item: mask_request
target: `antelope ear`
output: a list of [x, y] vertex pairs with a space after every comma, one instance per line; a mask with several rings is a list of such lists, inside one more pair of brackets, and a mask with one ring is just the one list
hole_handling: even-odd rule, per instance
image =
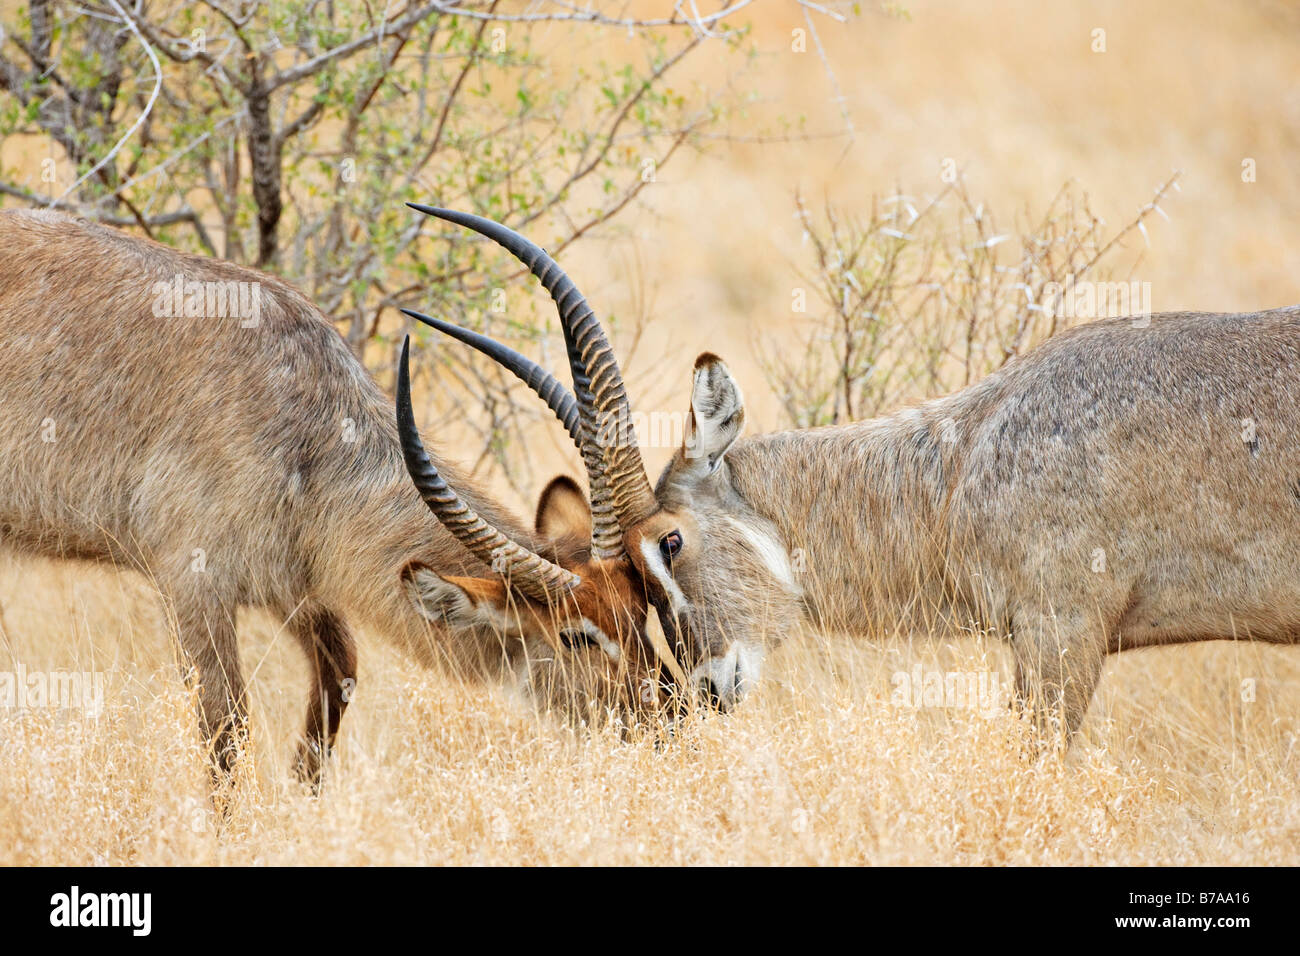
[[401, 580], [409, 599], [420, 614], [433, 623], [454, 628], [498, 625], [502, 620], [507, 598], [504, 585], [496, 580], [461, 577], [443, 577], [422, 563], [413, 562], [402, 569]]
[[695, 360], [690, 411], [687, 418], [681, 455], [688, 467], [702, 475], [711, 474], [717, 469], [727, 451], [743, 431], [745, 413], [743, 395], [740, 388], [721, 359], [712, 353], [704, 352]]
[[592, 523], [590, 507], [578, 484], [570, 477], [562, 475], [551, 480], [540, 495], [535, 518], [535, 529], [541, 535], [552, 540], [572, 536], [586, 540], [590, 540]]

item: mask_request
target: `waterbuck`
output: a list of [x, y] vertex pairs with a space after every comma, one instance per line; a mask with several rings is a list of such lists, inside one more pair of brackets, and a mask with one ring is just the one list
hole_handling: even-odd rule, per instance
[[[218, 768], [227, 768], [235, 734], [243, 723], [245, 689], [236, 646], [236, 610], [261, 607], [279, 618], [305, 649], [315, 672], [297, 771], [314, 782], [336, 733], [356, 676], [356, 650], [348, 621], [365, 623], [428, 662], [470, 651], [531, 660], [603, 705], [655, 704], [662, 686], [645, 626], [648, 610], [641, 582], [618, 546], [592, 528], [581, 493], [572, 482], [553, 481], [540, 502], [536, 530], [525, 527], [456, 470], [424, 453], [412, 416], [406, 347], [402, 350], [397, 413], [328, 321], [297, 291], [274, 277], [223, 262], [187, 254], [97, 224], [46, 211], [0, 212], [0, 543], [29, 554], [96, 561], [141, 571], [158, 586], [198, 684], [202, 716]], [[602, 474], [591, 476], [596, 515], [608, 512]]]
[[[871, 631], [947, 620], [994, 630], [1009, 639], [1016, 662], [1016, 695], [1042, 729], [1078, 730], [1108, 655], [1130, 649], [1196, 641], [1248, 639], [1294, 645], [1300, 634], [1300, 307], [1240, 315], [1187, 313], [1099, 321], [1064, 331], [971, 387], [872, 421], [741, 438], [745, 413], [741, 390], [720, 358], [707, 352], [696, 359], [684, 442], [652, 490], [638, 456], [616, 364], [595, 318], [571, 298], [560, 306], [580, 403], [586, 389], [593, 433], [604, 430], [625, 544], [669, 633], [692, 656], [693, 677], [724, 705], [735, 701], [757, 677], [765, 648], [802, 613], [823, 626]], [[425, 212], [480, 231], [533, 265], [545, 254], [505, 228], [478, 218], [426, 207]]]

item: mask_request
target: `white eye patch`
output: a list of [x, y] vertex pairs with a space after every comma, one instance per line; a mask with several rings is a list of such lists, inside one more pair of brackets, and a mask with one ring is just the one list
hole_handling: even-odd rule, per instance
[[621, 659], [621, 648], [616, 644], [598, 627], [586, 617], [580, 619], [577, 626], [568, 629], [579, 631], [591, 641], [601, 648], [609, 659], [616, 662]]
[[684, 615], [688, 606], [684, 595], [677, 583], [668, 570], [656, 544], [648, 539], [642, 539], [640, 548], [648, 569], [669, 599], [673, 612], [678, 615]]
[[726, 515], [726, 520], [741, 533], [768, 570], [790, 594], [799, 594], [802, 590], [795, 576], [789, 553], [769, 530]]

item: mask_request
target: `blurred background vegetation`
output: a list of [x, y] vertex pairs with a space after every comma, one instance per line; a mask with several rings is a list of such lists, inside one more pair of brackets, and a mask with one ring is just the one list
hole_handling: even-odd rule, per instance
[[[972, 382], [1063, 326], [1042, 312], [1042, 287], [1066, 277], [1150, 282], [1154, 307], [1244, 310], [1296, 301], [1300, 181], [1286, 173], [1300, 143], [1300, 10], [1288, 3], [1041, 4], [1011, 0], [976, 5], [923, 0], [907, 4], [756, 0], [715, 3], [397, 0], [238, 0], [0, 0], [0, 203], [62, 207], [180, 247], [271, 270], [297, 285], [331, 317], [354, 350], [386, 385], [409, 306], [487, 331], [560, 370], [562, 349], [550, 306], [510, 257], [469, 234], [406, 210], [410, 199], [479, 212], [523, 231], [559, 257], [612, 327], [637, 407], [651, 414], [684, 409], [691, 358], [705, 348], [722, 353], [745, 384], [755, 427], [822, 424], [868, 416]], [[555, 469], [574, 469], [572, 451], [529, 393], [460, 347], [418, 329], [417, 380], [432, 436], [521, 502]], [[670, 452], [664, 441], [646, 451], [653, 469]]]

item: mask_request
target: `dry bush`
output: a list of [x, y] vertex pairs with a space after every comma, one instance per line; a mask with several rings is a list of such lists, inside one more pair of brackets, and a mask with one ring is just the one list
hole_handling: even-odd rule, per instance
[[1069, 325], [1051, 291], [1073, 281], [1112, 282], [1116, 255], [1135, 234], [1146, 235], [1145, 223], [1179, 180], [1175, 173], [1133, 219], [1112, 233], [1092, 210], [1087, 195], [1071, 182], [1064, 185], [1039, 217], [1022, 216], [1013, 233], [1000, 230], [993, 212], [973, 199], [961, 177], [926, 203], [900, 192], [873, 200], [871, 212], [864, 220], [847, 217], [828, 201], [819, 217], [798, 197], [797, 212], [814, 267], [800, 272], [821, 307], [798, 329], [805, 342], [801, 352], [767, 342], [760, 362], [789, 419], [797, 428], [869, 418], [900, 403], [940, 395], [975, 381]]

